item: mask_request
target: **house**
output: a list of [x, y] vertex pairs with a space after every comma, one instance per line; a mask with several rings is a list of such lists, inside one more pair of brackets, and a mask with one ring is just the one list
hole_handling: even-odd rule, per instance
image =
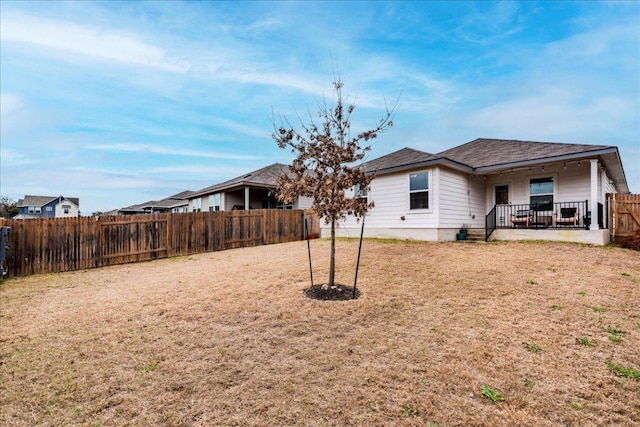
[[280, 163], [270, 165], [215, 185], [210, 186], [189, 195], [189, 212], [212, 211], [221, 211], [238, 209], [242, 210], [255, 209], [307, 209], [311, 207], [312, 199], [307, 197], [301, 197], [293, 204], [285, 205], [275, 198], [278, 177], [284, 173], [289, 173], [288, 166]]
[[77, 217], [80, 215], [79, 206], [79, 198], [67, 198], [63, 196], [51, 197], [53, 196], [41, 196], [25, 195], [25, 198], [19, 200], [17, 204], [18, 210], [18, 214], [14, 219], [52, 218]]
[[123, 215], [134, 214], [172, 213], [179, 213], [188, 212], [188, 197], [194, 192], [187, 190], [157, 201], [150, 201], [122, 208], [117, 211], [117, 214]]
[[[480, 138], [436, 154], [405, 148], [362, 164], [364, 170], [376, 174], [365, 195], [376, 204], [366, 217], [365, 236], [442, 241], [454, 240], [461, 227], [481, 232], [487, 239], [517, 240], [522, 239], [564, 240], [605, 245], [609, 241], [608, 224], [605, 207], [607, 193], [627, 194], [629, 190], [618, 149], [614, 146], [555, 143]], [[353, 218], [348, 218], [339, 224], [337, 236], [359, 236], [360, 224]], [[323, 228], [323, 236], [329, 231]]]

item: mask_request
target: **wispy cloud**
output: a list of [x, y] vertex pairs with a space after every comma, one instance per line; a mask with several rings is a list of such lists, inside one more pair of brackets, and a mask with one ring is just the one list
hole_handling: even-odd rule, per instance
[[90, 27], [67, 22], [39, 18], [27, 15], [12, 13], [4, 13], [1, 18], [3, 40], [30, 44], [78, 55], [112, 61], [151, 67], [173, 72], [186, 72], [189, 66], [176, 59], [168, 58], [165, 51], [159, 47], [141, 40], [135, 36], [109, 29]]
[[260, 158], [258, 156], [238, 154], [228, 153], [223, 153], [212, 151], [173, 148], [165, 146], [157, 146], [149, 144], [138, 144], [118, 143], [116, 144], [91, 144], [86, 146], [87, 149], [114, 152], [138, 152], [155, 154], [172, 156], [193, 157], [218, 159], [237, 160], [255, 160]]

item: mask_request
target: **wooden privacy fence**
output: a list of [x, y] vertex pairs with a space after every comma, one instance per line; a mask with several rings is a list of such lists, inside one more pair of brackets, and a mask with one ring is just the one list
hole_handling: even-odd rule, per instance
[[619, 242], [634, 233], [635, 231], [640, 230], [640, 194], [629, 194], [625, 195], [613, 194], [607, 194], [609, 207], [611, 235], [612, 240]]
[[266, 210], [260, 210], [141, 215], [19, 220], [0, 220], [0, 226], [11, 226], [6, 262], [8, 276], [17, 276], [94, 268], [111, 265], [223, 250], [228, 249], [301, 240], [305, 238], [304, 221], [306, 217], [309, 226], [308, 235], [318, 235], [320, 227], [317, 216], [310, 211], [294, 210]]

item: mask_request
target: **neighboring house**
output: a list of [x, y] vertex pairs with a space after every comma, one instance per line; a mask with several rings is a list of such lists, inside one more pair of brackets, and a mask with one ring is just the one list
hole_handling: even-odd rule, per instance
[[[366, 217], [365, 236], [415, 239], [433, 241], [456, 240], [456, 235], [461, 228], [474, 229], [493, 239], [529, 239], [566, 240], [605, 245], [609, 241], [607, 212], [605, 208], [607, 193], [629, 193], [628, 187], [618, 149], [614, 146], [587, 145], [491, 139], [478, 139], [436, 154], [406, 148], [362, 164], [365, 170], [376, 174], [367, 191], [358, 193], [376, 204]], [[348, 218], [338, 227], [337, 234], [343, 236], [359, 236], [360, 224], [353, 218]]]
[[122, 208], [117, 211], [119, 215], [136, 214], [170, 213], [181, 213], [188, 212], [188, 208], [189, 202], [188, 197], [194, 192], [187, 190], [158, 201], [151, 201]]
[[48, 196], [41, 196], [25, 195], [24, 199], [20, 199], [17, 204], [18, 208], [18, 214], [14, 219], [50, 218], [78, 217], [80, 215], [78, 198], [67, 198], [63, 196], [54, 197]]
[[288, 165], [276, 163], [218, 184], [193, 192], [189, 197], [189, 212], [213, 211], [260, 209], [307, 209], [311, 207], [312, 199], [307, 197], [301, 197], [294, 204], [286, 205], [276, 199], [275, 194], [277, 187], [277, 180], [280, 175], [288, 172]]

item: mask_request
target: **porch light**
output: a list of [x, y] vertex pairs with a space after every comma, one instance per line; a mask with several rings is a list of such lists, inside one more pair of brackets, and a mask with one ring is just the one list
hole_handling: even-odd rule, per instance
[[542, 171], [545, 171], [545, 166], [542, 166]]
[[566, 162], [565, 161], [563, 166], [566, 171], [567, 166]]

